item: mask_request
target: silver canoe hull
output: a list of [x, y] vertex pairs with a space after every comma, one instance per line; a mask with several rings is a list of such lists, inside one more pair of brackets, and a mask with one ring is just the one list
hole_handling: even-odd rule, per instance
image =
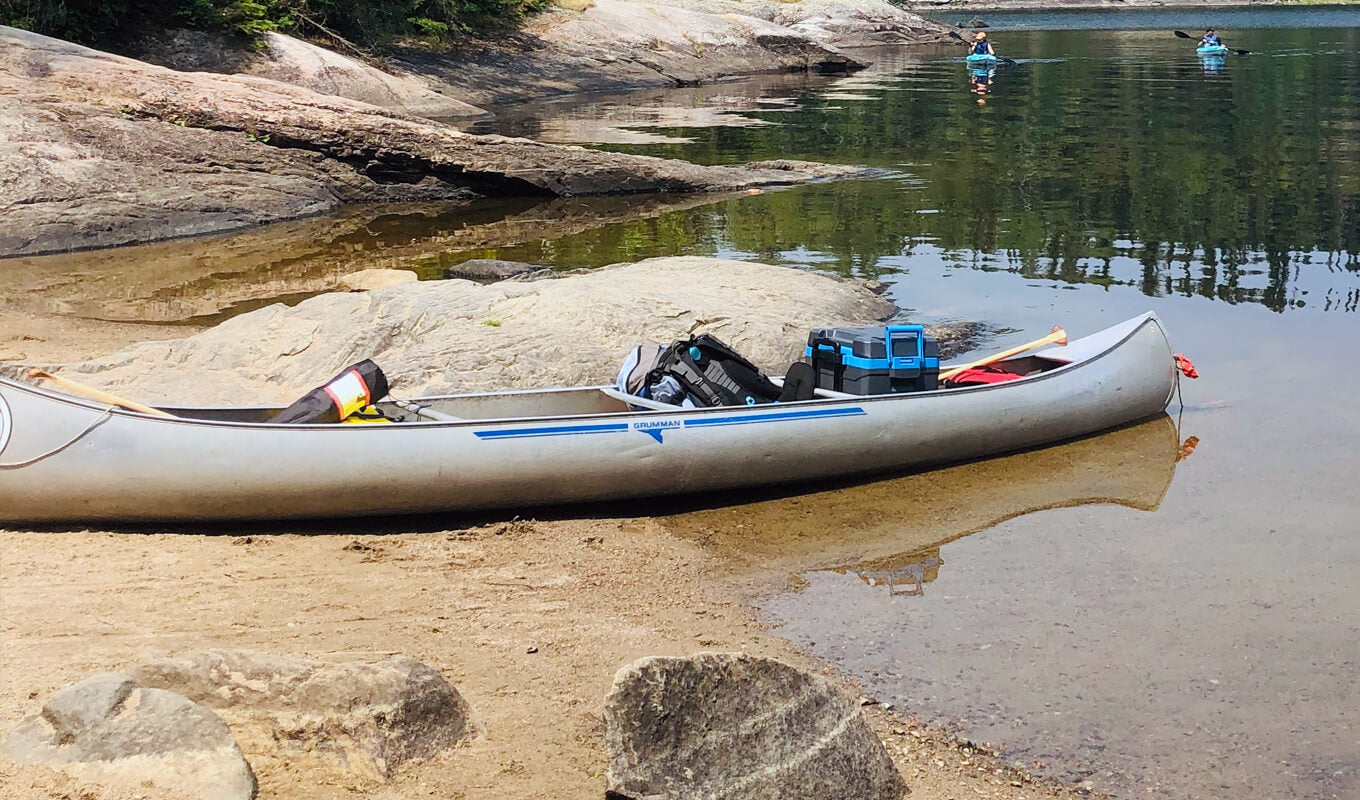
[[[1012, 383], [898, 395], [826, 399], [741, 408], [632, 411], [595, 387], [448, 398], [476, 411], [463, 421], [364, 425], [289, 425], [149, 417], [0, 378], [0, 522], [193, 521], [338, 517], [524, 507], [698, 492], [905, 470], [989, 456], [1085, 435], [1157, 414], [1167, 408], [1178, 374], [1161, 322], [1150, 313], [1042, 354], [1061, 366]], [[529, 416], [549, 397], [566, 414]]]

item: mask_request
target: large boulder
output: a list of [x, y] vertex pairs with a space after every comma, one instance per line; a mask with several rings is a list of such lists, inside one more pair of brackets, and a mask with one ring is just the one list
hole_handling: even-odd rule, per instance
[[138, 344], [99, 360], [78, 365], [79, 380], [143, 401], [185, 404], [288, 403], [353, 362], [371, 357], [384, 369], [397, 396], [610, 383], [630, 348], [647, 341], [668, 342], [695, 332], [712, 332], [769, 372], [780, 375], [801, 355], [810, 328], [837, 325], [868, 325], [892, 315], [896, 307], [857, 282], [792, 268], [697, 257], [674, 257], [620, 265], [554, 280], [481, 284], [457, 280], [413, 282], [368, 292], [323, 294], [292, 307], [273, 305], [232, 319], [215, 328], [185, 339]]
[[209, 650], [184, 659], [162, 659], [139, 665], [130, 672], [138, 683], [170, 690], [219, 711], [239, 731], [250, 748], [278, 747], [291, 753], [307, 751], [359, 777], [386, 781], [403, 762], [431, 757], [476, 732], [469, 705], [439, 672], [416, 660], [399, 656], [380, 663], [318, 663], [245, 650]]
[[176, 693], [142, 685], [127, 675], [105, 672], [57, 692], [46, 701], [41, 714], [28, 717], [3, 741], [3, 754], [17, 762], [47, 765], [94, 784], [143, 791], [149, 786], [168, 796], [196, 798], [200, 800], [251, 800], [257, 787], [254, 775], [226, 724], [210, 710]]
[[608, 796], [617, 800], [687, 800], [729, 798], [759, 800], [796, 797], [800, 800], [899, 800], [907, 790], [884, 747], [869, 726], [859, 705], [824, 679], [778, 661], [741, 654], [705, 653], [687, 658], [648, 657], [621, 669], [605, 702], [605, 743], [608, 754]]

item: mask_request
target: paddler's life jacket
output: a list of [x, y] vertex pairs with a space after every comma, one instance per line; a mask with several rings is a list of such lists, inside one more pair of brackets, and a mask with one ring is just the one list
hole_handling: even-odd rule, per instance
[[1217, 34], [1208, 34], [1203, 38], [1204, 46], [1219, 46], [1221, 43]]
[[989, 42], [985, 40], [974, 42], [971, 54], [978, 55], [989, 55]]

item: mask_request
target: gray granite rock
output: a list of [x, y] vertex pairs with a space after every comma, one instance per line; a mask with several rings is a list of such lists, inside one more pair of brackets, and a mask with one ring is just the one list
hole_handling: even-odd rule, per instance
[[605, 702], [605, 743], [609, 758], [607, 796], [616, 800], [773, 800], [778, 797], [805, 800], [897, 800], [908, 791], [881, 743], [869, 726], [859, 705], [824, 679], [778, 661], [741, 654], [705, 653], [687, 658], [648, 657], [621, 669]]
[[483, 282], [492, 282], [551, 268], [546, 266], [498, 259], [471, 259], [445, 269], [445, 277]]
[[475, 733], [470, 708], [451, 683], [431, 667], [410, 658], [395, 657], [381, 663], [318, 663], [245, 650], [209, 650], [184, 659], [163, 659], [137, 666], [131, 673], [140, 684], [173, 690], [216, 710], [255, 740], [276, 743], [283, 750], [308, 751], [358, 776], [386, 781], [403, 762], [430, 757]]
[[64, 689], [49, 697], [40, 714], [28, 717], [5, 739], [0, 751], [16, 762], [48, 765], [87, 782], [113, 787], [146, 789], [147, 785], [166, 792], [209, 800], [249, 800], [255, 796], [256, 780], [228, 726], [210, 710], [172, 692], [139, 686], [133, 678], [117, 673], [103, 673]]
[[397, 396], [611, 383], [628, 352], [641, 342], [669, 342], [692, 333], [713, 333], [770, 374], [782, 375], [801, 354], [810, 328], [840, 325], [868, 325], [892, 315], [896, 307], [854, 282], [811, 271], [701, 257], [673, 257], [620, 265], [548, 281], [504, 281], [487, 285], [455, 280], [411, 282], [369, 292], [336, 292], [312, 298], [292, 307], [277, 304], [238, 316], [214, 328], [186, 339], [138, 344], [94, 362], [78, 365], [76, 380], [142, 401], [187, 404], [231, 403], [248, 396], [255, 402], [288, 404], [347, 365], [369, 357], [383, 368]]

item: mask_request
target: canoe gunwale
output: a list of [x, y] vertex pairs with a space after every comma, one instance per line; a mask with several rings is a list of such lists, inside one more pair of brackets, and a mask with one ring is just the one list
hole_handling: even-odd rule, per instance
[[[180, 417], [160, 417], [105, 404], [0, 376], [0, 387], [21, 391], [77, 408], [148, 423], [234, 428], [304, 431], [330, 430], [369, 431], [423, 430], [490, 426], [536, 422], [569, 422], [673, 415], [696, 417], [713, 414], [768, 413], [773, 405], [659, 409], [630, 409], [621, 411], [574, 414], [460, 419], [455, 421], [414, 420], [392, 425], [339, 425], [335, 423], [279, 423]], [[1125, 333], [1099, 350], [1037, 374], [1006, 382], [897, 394], [855, 396], [851, 398], [824, 398], [778, 403], [779, 408], [808, 408], [874, 404], [951, 397], [973, 396], [979, 393], [1031, 386], [1042, 381], [1064, 377], [1115, 353], [1151, 320], [1171, 351], [1165, 331], [1154, 311], [1146, 313], [1072, 341], [1068, 348], [1109, 334], [1122, 327], [1127, 327]], [[578, 386], [426, 396], [409, 398], [410, 402], [422, 403], [450, 399], [534, 394], [558, 391], [597, 391], [600, 386]], [[157, 406], [171, 413], [194, 412], [272, 410], [273, 406], [245, 407], [189, 407]], [[1045, 357], [1063, 350], [1046, 349], [1018, 357]], [[6, 433], [4, 417], [0, 415], [0, 434]], [[1174, 384], [1166, 402], [1175, 394]]]

